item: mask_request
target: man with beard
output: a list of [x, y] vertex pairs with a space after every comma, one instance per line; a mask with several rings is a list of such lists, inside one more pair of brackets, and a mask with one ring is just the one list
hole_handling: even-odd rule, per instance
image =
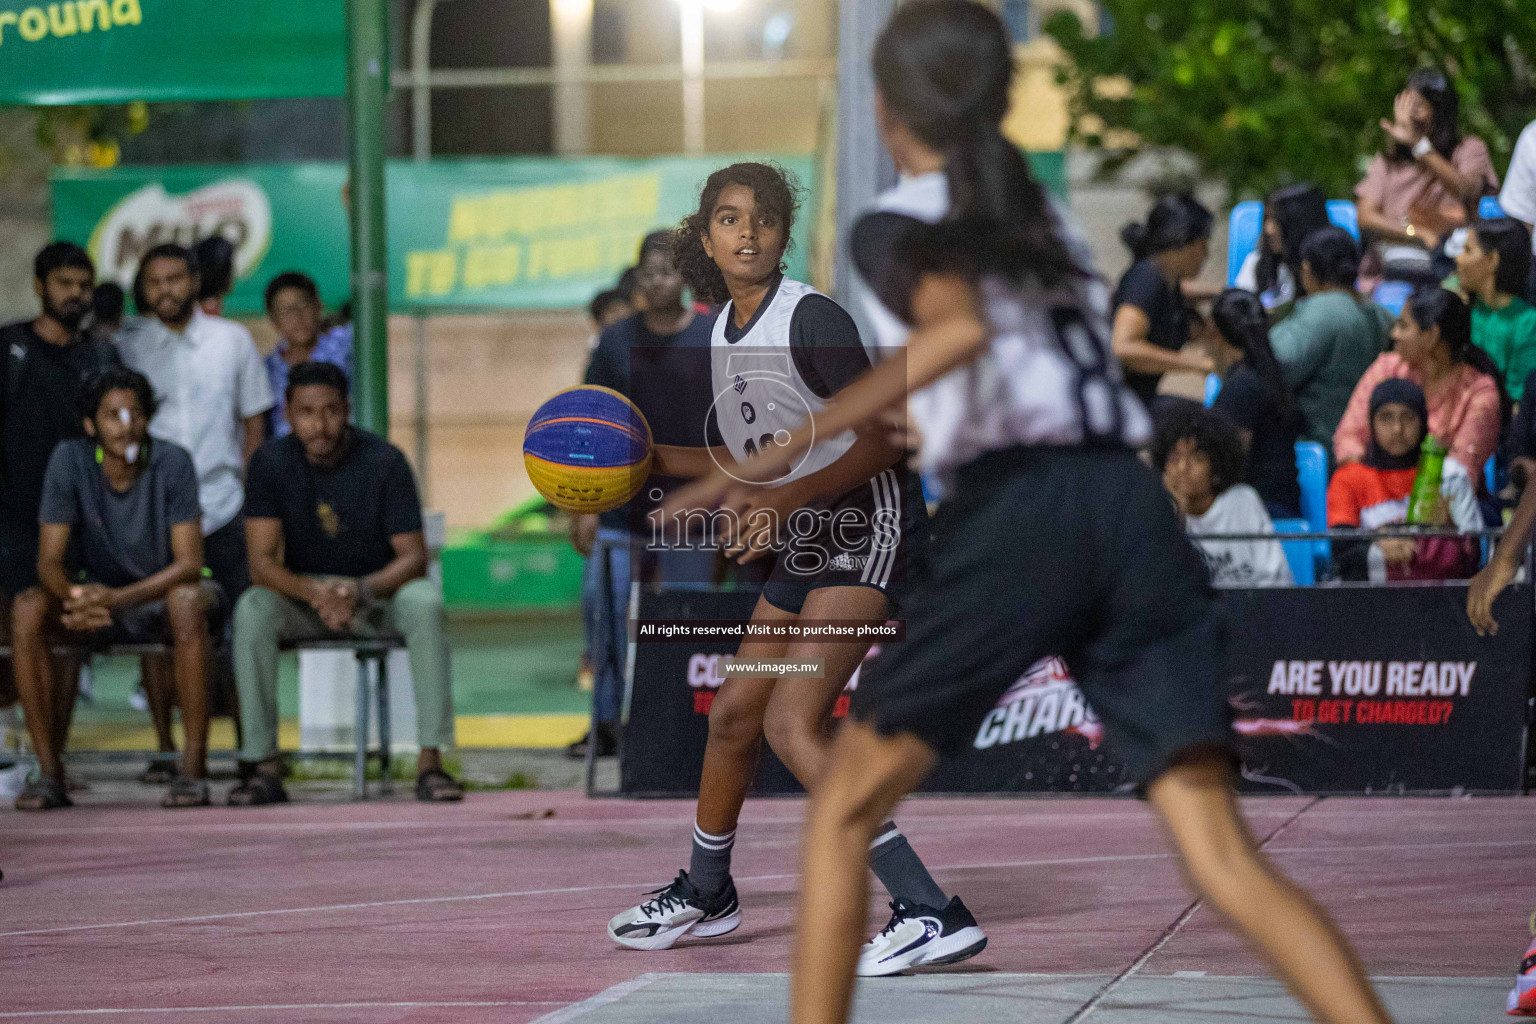
[[251, 461], [245, 510], [253, 583], [235, 607], [234, 649], [242, 728], [241, 783], [228, 796], [233, 807], [286, 802], [277, 748], [279, 644], [313, 638], [403, 636], [410, 660], [419, 747], [416, 797], [431, 802], [461, 800], [464, 788], [445, 771], [440, 751], [455, 738], [448, 651], [440, 586], [427, 579], [427, 555], [416, 483], [403, 453], [383, 437], [350, 425], [349, 382], [343, 369], [327, 362], [305, 362], [291, 368], [285, 393], [291, 434], [266, 442]]
[[[45, 470], [54, 447], [62, 440], [82, 436], [84, 427], [76, 409], [88, 382], [120, 362], [114, 346], [85, 337], [80, 328], [93, 303], [94, 265], [85, 251], [73, 243], [58, 241], [43, 248], [34, 260], [34, 291], [42, 307], [40, 316], [0, 327], [0, 635], [9, 643], [11, 599], [37, 584], [38, 520]], [[8, 662], [0, 670], [0, 707], [8, 707], [16, 700]]]
[[176, 443], [191, 452], [198, 479], [203, 521], [205, 564], [231, 603], [249, 586], [242, 518], [245, 467], [264, 437], [265, 413], [275, 404], [265, 369], [249, 332], [236, 322], [204, 313], [198, 305], [200, 274], [195, 256], [183, 246], [167, 243], [149, 249], [138, 272], [144, 316], [130, 321], [116, 339], [123, 362], [148, 377], [161, 404], [150, 425], [150, 436]]

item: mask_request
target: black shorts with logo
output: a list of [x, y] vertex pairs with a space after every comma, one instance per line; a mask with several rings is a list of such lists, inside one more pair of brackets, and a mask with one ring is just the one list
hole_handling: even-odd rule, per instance
[[1107, 740], [1133, 780], [1149, 782], [1182, 752], [1198, 748], [1232, 751], [1231, 717], [1221, 680], [1225, 638], [1204, 563], [1187, 538], [1158, 477], [1129, 451], [1023, 447], [989, 453], [959, 469], [955, 486], [934, 515], [924, 565], [905, 606], [906, 641], [887, 646], [863, 671], [852, 714], [884, 733], [911, 732], [943, 754], [967, 748], [985, 715], [1029, 666], [1048, 654], [1062, 656], [1106, 729]]
[[926, 539], [927, 515], [918, 474], [900, 463], [832, 501], [810, 505], [793, 513], [784, 524], [787, 541], [762, 592], [764, 599], [781, 610], [799, 615], [810, 592], [825, 587], [867, 586], [885, 593], [892, 608], [901, 604], [912, 568], [908, 562], [918, 554]]

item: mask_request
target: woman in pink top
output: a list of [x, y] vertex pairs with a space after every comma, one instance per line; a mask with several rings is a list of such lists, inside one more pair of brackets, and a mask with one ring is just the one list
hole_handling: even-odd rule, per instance
[[1381, 120], [1386, 146], [1371, 159], [1366, 176], [1356, 188], [1359, 227], [1376, 237], [1375, 254], [1394, 278], [1428, 281], [1431, 270], [1430, 255], [1447, 233], [1467, 223], [1481, 196], [1497, 191], [1498, 179], [1483, 139], [1459, 133], [1457, 92], [1441, 71], [1422, 69], [1413, 73], [1395, 100], [1392, 120]]
[[1339, 465], [1362, 458], [1370, 440], [1369, 399], [1377, 385], [1388, 378], [1406, 378], [1421, 386], [1427, 400], [1429, 432], [1446, 447], [1474, 481], [1482, 481], [1485, 462], [1497, 446], [1508, 404], [1487, 355], [1471, 343], [1470, 310], [1457, 294], [1436, 286], [1418, 289], [1404, 307], [1391, 332], [1394, 349], [1378, 357], [1357, 384], [1334, 438], [1334, 456]]

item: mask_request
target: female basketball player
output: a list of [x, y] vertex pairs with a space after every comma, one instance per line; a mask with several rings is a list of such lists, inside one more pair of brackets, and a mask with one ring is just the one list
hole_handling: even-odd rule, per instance
[[[679, 229], [674, 246], [678, 264], [696, 297], [724, 305], [714, 325], [710, 354], [715, 398], [708, 434], [716, 435], [713, 448], [656, 447], [655, 473], [697, 477], [772, 446], [871, 365], [851, 318], [830, 299], [781, 273], [796, 207], [795, 188], [780, 169], [748, 162], [717, 171], [705, 182], [698, 210]], [[914, 474], [909, 488], [900, 455], [877, 429], [830, 434], [796, 460], [769, 488], [743, 488], [745, 499], [735, 506], [730, 551], [749, 559], [785, 532], [790, 536], [753, 612], [752, 623], [782, 625], [809, 620], [878, 625], [891, 615], [912, 533], [927, 518]], [[741, 917], [728, 868], [738, 817], [756, 767], [762, 736], [809, 791], [821, 780], [829, 746], [828, 727], [836, 700], [870, 648], [868, 641], [748, 639], [738, 649], [737, 660], [780, 658], [823, 660], [823, 678], [731, 677], [723, 683], [711, 707], [690, 868], [652, 898], [610, 920], [608, 934], [623, 946], [664, 950], [685, 934], [715, 936], [736, 929]], [[894, 898], [892, 924], [867, 946], [858, 966], [862, 975], [890, 974], [915, 965], [957, 962], [979, 953], [987, 940], [959, 898], [947, 899], [892, 822], [886, 821], [858, 847]], [[891, 942], [908, 921], [917, 921], [922, 942]]]
[[[882, 133], [905, 178], [853, 232], [854, 262], [889, 310], [913, 327], [904, 360], [889, 359], [839, 394], [814, 421], [818, 437], [864, 423], [911, 393], [926, 465], [947, 484], [924, 574], [907, 603], [907, 642], [883, 652], [868, 668], [813, 798], [806, 831], [792, 998], [795, 1024], [846, 1022], [866, 901], [864, 868], [853, 852], [944, 752], [959, 749], [1008, 685], [1038, 656], [1061, 653], [1105, 724], [1111, 742], [1161, 818], [1193, 887], [1243, 931], [1316, 1018], [1334, 1024], [1379, 1024], [1389, 1020], [1350, 949], [1319, 907], [1260, 857], [1233, 800], [1229, 718], [1219, 679], [1223, 637], [1204, 570], [1153, 475], [1131, 452], [1149, 433], [1146, 412], [1125, 388], [1106, 339], [1104, 294], [1079, 240], [1000, 132], [1013, 71], [1011, 47], [998, 16], [971, 0], [915, 0], [899, 8], [877, 43], [874, 59]], [[735, 470], [737, 477], [769, 479], [803, 450], [808, 430]], [[720, 475], [673, 495], [678, 507], [706, 507], [733, 482]]]

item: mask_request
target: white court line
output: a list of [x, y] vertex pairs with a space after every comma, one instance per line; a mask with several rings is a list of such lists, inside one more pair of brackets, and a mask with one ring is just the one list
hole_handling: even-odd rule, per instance
[[[16, 937], [159, 925], [170, 925], [298, 914], [477, 901], [630, 889], [639, 891], [656, 883], [652, 880], [591, 886], [579, 886], [327, 905], [115, 922], [0, 932], [0, 937]], [[1060, 866], [1174, 859], [1171, 852], [1142, 854], [1083, 856], [1009, 861], [932, 865], [931, 872]], [[1346, 854], [1358, 851], [1393, 851], [1536, 846], [1534, 839], [1407, 844], [1387, 844], [1341, 847], [1267, 847], [1265, 852], [1299, 854]], [[736, 882], [779, 881], [796, 878], [797, 872], [738, 877]]]
[[602, 1007], [618, 1001], [649, 985], [665, 975], [654, 973], [646, 973], [628, 981], [614, 985], [582, 1001], [567, 1005], [535, 1020], [532, 1024], [565, 1024]]
[[419, 1001], [276, 1004], [142, 1008], [97, 1008], [0, 1012], [0, 1019], [15, 1019], [91, 1015], [157, 1014], [295, 1010], [385, 1009], [448, 1008], [497, 1008], [523, 1006], [560, 1006], [557, 1000], [537, 1001], [487, 1001], [431, 1002]]
[[[407, 829], [441, 831], [533, 825], [541, 829], [577, 826], [618, 830], [635, 826], [687, 827], [689, 822], [679, 817], [627, 819], [557, 818], [507, 818], [499, 820], [468, 821], [288, 822], [262, 822], [258, 823], [109, 825], [41, 828], [21, 827], [7, 829], [8, 835], [32, 838], [45, 838], [92, 834], [132, 834], [171, 832], [175, 834], [237, 832], [393, 831]], [[1086, 813], [1054, 813], [1046, 815], [913, 815], [908, 818], [915, 832], [921, 823], [940, 825], [974, 824], [989, 827], [1025, 826], [1066, 822], [1125, 821], [1127, 814]], [[742, 823], [748, 829], [760, 825], [800, 825], [804, 819], [798, 816], [750, 819]], [[1285, 813], [1277, 811], [1244, 812], [1247, 818], [1284, 818]]]

